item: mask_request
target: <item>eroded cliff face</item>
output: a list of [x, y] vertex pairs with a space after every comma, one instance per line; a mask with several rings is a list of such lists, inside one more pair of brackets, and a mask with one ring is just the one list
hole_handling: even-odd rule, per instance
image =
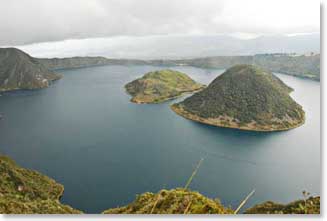
[[0, 91], [6, 91], [22, 89], [37, 89], [44, 88], [48, 87], [51, 82], [58, 79], [62, 78], [62, 75], [53, 72], [49, 70], [42, 64], [41, 64], [35, 59], [24, 52], [18, 49], [12, 48], [0, 48]]

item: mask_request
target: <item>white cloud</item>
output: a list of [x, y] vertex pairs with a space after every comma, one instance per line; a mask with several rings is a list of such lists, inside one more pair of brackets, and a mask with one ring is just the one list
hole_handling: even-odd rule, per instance
[[200, 34], [204, 35], [217, 34], [232, 34], [242, 36], [253, 36], [263, 34], [285, 34], [309, 32], [319, 32], [319, 0], [208, 0], [54, 0], [1, 0], [0, 15], [0, 45], [16, 45], [37, 42], [57, 41], [66, 39], [123, 36], [191, 34]]
[[260, 53], [291, 52], [303, 53], [312, 51], [319, 52], [320, 46], [319, 34], [295, 35], [288, 36], [282, 35], [278, 35], [255, 38], [251, 35], [243, 35], [237, 34], [237, 37], [242, 37], [242, 39], [233, 37], [226, 35], [191, 35], [162, 35], [140, 36], [119, 36], [103, 38], [75, 39], [54, 42], [36, 43], [30, 45], [18, 46], [19, 48], [35, 57], [62, 57], [85, 56], [102, 56], [114, 58], [136, 58], [140, 59], [171, 58], [203, 57], [207, 56], [226, 55], [240, 55]]

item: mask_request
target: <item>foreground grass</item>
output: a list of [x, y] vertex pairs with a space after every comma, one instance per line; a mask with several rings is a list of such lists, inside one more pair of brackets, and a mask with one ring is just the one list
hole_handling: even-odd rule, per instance
[[[83, 213], [67, 205], [61, 204], [59, 200], [64, 190], [63, 186], [52, 179], [37, 172], [20, 167], [13, 161], [10, 158], [0, 155], [0, 214], [78, 214]], [[163, 189], [156, 193], [147, 192], [136, 196], [135, 201], [125, 206], [105, 210], [102, 214], [234, 214], [235, 212], [232, 208], [223, 206], [218, 199], [210, 199], [197, 192], [187, 189], [188, 185], [192, 180], [202, 161], [201, 160], [184, 188], [179, 188], [168, 190]], [[306, 193], [302, 200], [295, 201], [285, 205], [269, 201], [255, 206], [246, 210], [245, 214], [320, 214], [320, 197], [309, 197]]]
[[0, 176], [1, 180], [0, 185], [0, 213], [5, 214], [74, 214], [82, 212], [65, 205], [61, 204], [59, 200], [65, 188], [60, 184], [56, 183], [54, 180], [35, 171], [22, 168], [9, 158], [5, 156], [0, 155]]
[[190, 191], [186, 189], [182, 188], [167, 190], [162, 190], [155, 194], [148, 192], [137, 196], [135, 201], [130, 204], [126, 206], [107, 210], [102, 213], [106, 214], [233, 214], [233, 210], [229, 208], [225, 208], [218, 200], [213, 200], [206, 197], [197, 192]]

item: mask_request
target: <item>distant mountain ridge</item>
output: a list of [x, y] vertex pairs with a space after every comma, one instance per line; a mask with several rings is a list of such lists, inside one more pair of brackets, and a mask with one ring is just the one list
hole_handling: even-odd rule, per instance
[[203, 68], [211, 68], [226, 69], [237, 64], [251, 64], [259, 66], [269, 71], [292, 75], [307, 78], [320, 81], [320, 54], [301, 55], [293, 54], [263, 54], [251, 56], [220, 56], [190, 59], [176, 60], [148, 60], [126, 59], [111, 59], [103, 57], [83, 57], [61, 58], [35, 58], [20, 50], [15, 48], [0, 48], [0, 91], [6, 91], [22, 89], [35, 89], [48, 87], [51, 82], [62, 78], [62, 75], [54, 72], [54, 70], [62, 69], [79, 68], [104, 65], [144, 65], [167, 66], [176, 66], [185, 65]]
[[300, 54], [285, 54], [278, 53], [274, 54], [259, 54], [252, 56], [221, 56], [201, 58], [181, 60], [173, 61], [173, 63], [203, 68], [215, 68], [226, 69], [234, 65], [241, 64], [249, 64], [258, 66], [263, 68], [269, 71], [274, 72], [312, 79], [320, 81], [320, 54], [298, 55]]
[[138, 65], [151, 64], [151, 62], [143, 61], [145, 60], [125, 59], [111, 59], [99, 56], [94, 57], [90, 57], [86, 56], [88, 57], [82, 57], [60, 58], [36, 58], [37, 61], [47, 67], [48, 69], [53, 70], [66, 69], [79, 68], [95, 66], [110, 65]]
[[226, 69], [237, 64], [250, 64], [259, 66], [269, 71], [292, 75], [299, 77], [309, 78], [315, 80], [320, 80], [320, 54], [299, 55], [297, 54], [282, 54], [278, 53], [276, 54], [260, 54], [252, 56], [219, 56], [189, 59], [171, 60], [147, 60], [125, 59], [111, 59], [103, 57], [83, 57], [61, 58], [38, 58], [37, 61], [52, 70], [61, 69], [86, 67], [90, 66], [109, 65], [144, 65], [167, 66], [174, 66], [185, 65], [203, 68], [209, 68]]

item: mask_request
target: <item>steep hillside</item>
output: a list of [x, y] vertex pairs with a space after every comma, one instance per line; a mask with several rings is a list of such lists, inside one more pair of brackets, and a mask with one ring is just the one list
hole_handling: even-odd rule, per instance
[[7, 157], [0, 155], [0, 176], [1, 180], [0, 185], [0, 213], [3, 214], [53, 214], [76, 213], [81, 213], [81, 212], [59, 202], [59, 199], [63, 193], [64, 189], [62, 185], [55, 182], [54, 180], [35, 171], [26, 169], [20, 167], [13, 161]]
[[35, 59], [24, 52], [20, 50], [13, 48], [0, 48], [0, 91], [7, 91], [21, 89], [34, 89], [45, 88], [49, 86], [52, 81], [60, 79], [62, 75], [49, 71], [46, 67], [41, 64]]

